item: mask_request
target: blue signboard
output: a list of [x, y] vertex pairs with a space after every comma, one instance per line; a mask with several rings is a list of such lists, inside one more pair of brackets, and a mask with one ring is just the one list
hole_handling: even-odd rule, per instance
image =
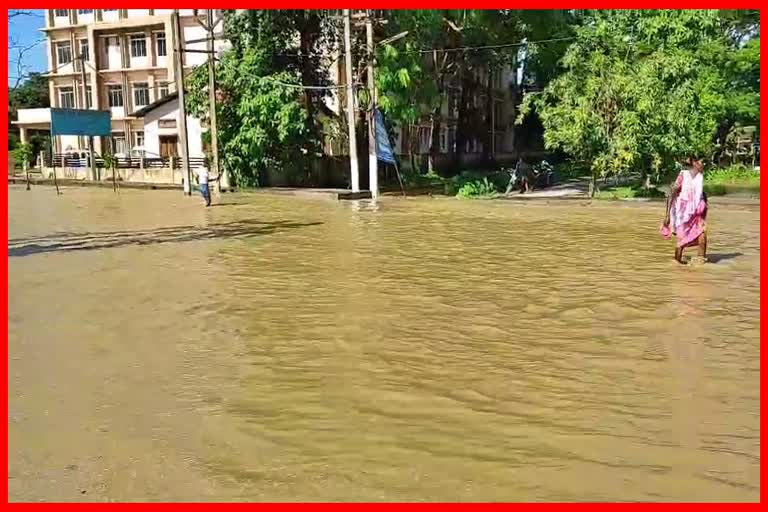
[[392, 164], [396, 164], [393, 151], [386, 129], [382, 113], [376, 108], [375, 115], [376, 143], [378, 161], [379, 160]]
[[51, 135], [104, 136], [111, 136], [111, 116], [109, 111], [67, 109], [51, 108]]

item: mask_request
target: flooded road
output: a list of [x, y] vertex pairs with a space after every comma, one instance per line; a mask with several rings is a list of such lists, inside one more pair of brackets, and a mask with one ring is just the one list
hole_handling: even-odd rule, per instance
[[71, 188], [58, 198], [50, 187], [10, 188], [9, 193], [9, 497], [11, 501], [411, 500], [420, 501], [561, 501], [578, 500], [757, 501], [759, 494], [759, 212], [757, 206], [731, 206], [712, 201], [710, 247], [713, 264], [681, 268], [672, 261], [673, 245], [659, 238], [660, 205], [393, 199], [370, 205], [247, 194], [224, 196], [222, 205], [207, 209], [178, 192], [123, 190], [118, 198], [109, 190]]

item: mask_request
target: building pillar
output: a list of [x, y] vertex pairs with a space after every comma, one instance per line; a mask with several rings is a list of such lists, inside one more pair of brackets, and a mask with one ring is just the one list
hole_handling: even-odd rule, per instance
[[125, 32], [121, 31], [118, 35], [119, 44], [121, 52], [121, 68], [130, 68], [129, 44], [129, 40], [126, 36]]
[[27, 128], [23, 126], [19, 126], [20, 134], [20, 140], [22, 144], [26, 144], [28, 143]]
[[171, 91], [171, 84], [173, 84], [173, 89], [175, 92], [175, 79], [174, 50], [176, 47], [174, 36], [175, 32], [172, 25], [170, 16], [167, 16], [164, 25], [167, 54], [166, 60], [167, 74], [169, 86], [169, 94]]
[[154, 38], [153, 33], [150, 29], [146, 29], [144, 33], [149, 42], [148, 46], [149, 58], [150, 66], [155, 67], [157, 64], [157, 60], [155, 48], [156, 43]]
[[151, 104], [160, 99], [156, 93], [155, 86], [155, 76], [150, 73], [147, 77], [147, 81], [149, 92], [149, 103]]

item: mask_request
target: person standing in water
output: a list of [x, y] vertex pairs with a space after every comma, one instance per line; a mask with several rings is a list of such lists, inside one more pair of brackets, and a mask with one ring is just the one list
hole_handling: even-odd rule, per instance
[[681, 171], [671, 189], [666, 206], [666, 214], [662, 228], [662, 235], [669, 238], [673, 233], [676, 237], [675, 260], [679, 263], [683, 263], [682, 257], [684, 248], [698, 247], [698, 256], [706, 262], [707, 240], [707, 234], [706, 219], [708, 207], [707, 197], [703, 189], [703, 165], [701, 159], [691, 157], [688, 161], [688, 168]]
[[[205, 201], [206, 207], [209, 207], [211, 204], [211, 197], [209, 185], [209, 172], [207, 167], [203, 166], [196, 169], [197, 178], [200, 189], [201, 194]], [[219, 177], [212, 179], [212, 181], [216, 181]]]

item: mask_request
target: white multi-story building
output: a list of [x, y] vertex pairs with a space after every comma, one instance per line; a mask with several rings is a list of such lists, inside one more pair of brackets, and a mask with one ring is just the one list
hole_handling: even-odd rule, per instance
[[[178, 142], [179, 124], [177, 102], [162, 101], [167, 95], [175, 93], [174, 36], [176, 32], [172, 26], [172, 9], [47, 9], [44, 30], [47, 36], [48, 73], [51, 107], [63, 108], [110, 110], [115, 153], [128, 154], [138, 147], [148, 156], [166, 157], [179, 155]], [[206, 61], [206, 31], [197, 20], [205, 16], [204, 10], [179, 9], [181, 47], [199, 52], [183, 52], [185, 73]], [[17, 123], [24, 141], [28, 129], [50, 129], [50, 113], [48, 109], [21, 109]], [[198, 119], [187, 117], [190, 157], [203, 157], [201, 126]], [[60, 136], [55, 138], [54, 153], [87, 149], [87, 137]], [[94, 150], [100, 154], [106, 141], [95, 138]], [[223, 23], [218, 23], [217, 31], [223, 30]], [[83, 64], [85, 68], [85, 83], [82, 79]]]

